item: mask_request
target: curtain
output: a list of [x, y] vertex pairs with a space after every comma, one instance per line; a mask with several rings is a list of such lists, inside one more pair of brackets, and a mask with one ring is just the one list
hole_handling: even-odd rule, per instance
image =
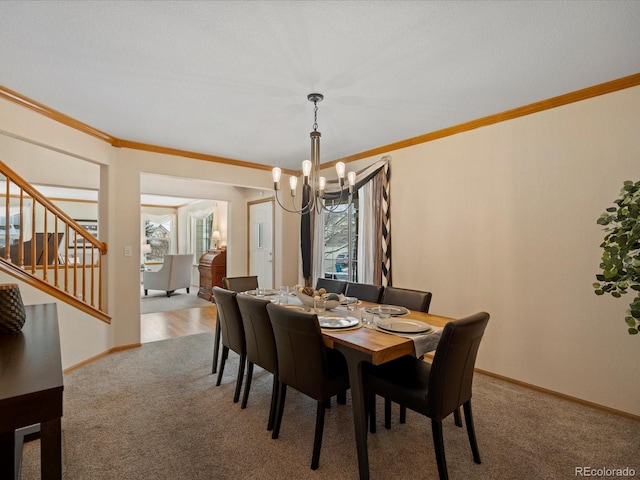
[[[212, 201], [208, 201], [189, 209], [188, 213], [189, 221], [187, 222], [188, 228], [186, 235], [187, 245], [190, 247], [186, 250], [189, 252], [196, 252], [195, 238], [196, 230], [196, 221], [205, 219], [214, 212], [216, 204]], [[212, 230], [213, 232], [213, 225]]]
[[[384, 156], [377, 162], [357, 173], [355, 187], [358, 191], [359, 198], [358, 249], [357, 255], [358, 261], [358, 281], [362, 283], [371, 283], [381, 285], [391, 285], [391, 238], [389, 205], [390, 197], [389, 181], [390, 177], [390, 156]], [[324, 222], [319, 222], [316, 214], [314, 232], [314, 239], [319, 248], [314, 248], [314, 276], [318, 277], [323, 266], [324, 252]], [[340, 198], [340, 188], [337, 181], [327, 182], [325, 198], [329, 200]]]

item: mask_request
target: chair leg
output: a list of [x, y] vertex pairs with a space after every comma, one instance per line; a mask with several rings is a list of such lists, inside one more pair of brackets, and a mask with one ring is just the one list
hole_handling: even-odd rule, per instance
[[188, 295], [190, 292], [188, 286], [186, 289]]
[[219, 353], [220, 339], [221, 333], [219, 317], [217, 317], [216, 325], [215, 330], [214, 345], [212, 365], [212, 374], [216, 373]]
[[220, 386], [225, 364], [228, 356], [229, 348], [225, 346], [223, 346], [223, 348], [221, 358], [220, 366], [217, 379], [216, 386]]
[[245, 385], [243, 399], [241, 405], [242, 409], [246, 408], [248, 400], [249, 393], [251, 385], [253, 370], [254, 365], [252, 362], [248, 362], [247, 371], [247, 377]]
[[276, 414], [274, 427], [272, 433], [272, 439], [277, 439], [279, 435], [284, 408], [285, 401], [286, 397], [286, 384], [280, 382], [279, 385], [278, 402], [278, 406]]
[[144, 295], [147, 296], [148, 294], [148, 289], [145, 289], [144, 291]]
[[468, 436], [473, 455], [474, 461], [475, 463], [480, 464], [481, 462], [480, 456], [475, 434], [475, 430], [472, 415], [471, 404], [470, 400], [463, 404], [464, 413]]
[[407, 410], [405, 406], [404, 405], [400, 405], [400, 410], [399, 421], [401, 424], [405, 424], [406, 422], [406, 412]]
[[455, 425], [459, 427], [462, 427], [462, 424], [461, 415], [459, 407], [454, 410], [454, 417]]
[[444, 446], [443, 437], [442, 422], [432, 419], [431, 421], [432, 427], [432, 431], [434, 446], [436, 457], [439, 475], [440, 480], [448, 480], [448, 476]]
[[346, 395], [347, 393], [345, 389], [337, 394], [337, 403], [341, 405], [345, 405], [346, 403]]
[[375, 394], [371, 394], [368, 399], [369, 411], [369, 429], [370, 433], [375, 434], [376, 432], [376, 398]]
[[384, 402], [384, 412], [385, 416], [384, 423], [386, 429], [390, 429], [391, 427], [391, 402], [392, 401], [385, 397]]
[[268, 431], [272, 431], [274, 427], [275, 420], [277, 407], [278, 398], [279, 382], [279, 378], [277, 373], [275, 373], [273, 379], [272, 394], [270, 407], [269, 418], [267, 428]]
[[314, 470], [318, 469], [323, 434], [325, 414], [325, 407], [324, 402], [318, 400], [317, 404], [317, 408], [316, 423], [314, 441], [312, 460], [311, 465], [311, 469]]
[[233, 403], [238, 403], [240, 396], [244, 373], [246, 362], [246, 353], [240, 356], [235, 392], [234, 393]]
[[166, 296], [169, 297], [170, 297], [170, 291], [166, 291]]

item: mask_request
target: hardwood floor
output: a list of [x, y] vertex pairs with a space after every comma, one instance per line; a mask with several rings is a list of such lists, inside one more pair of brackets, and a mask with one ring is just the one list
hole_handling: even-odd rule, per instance
[[216, 317], [216, 307], [214, 305], [206, 307], [192, 308], [164, 312], [141, 314], [141, 342], [145, 343], [200, 333], [215, 331]]

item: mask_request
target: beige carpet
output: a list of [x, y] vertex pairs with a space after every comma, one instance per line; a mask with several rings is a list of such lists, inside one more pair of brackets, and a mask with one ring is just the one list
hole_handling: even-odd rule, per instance
[[179, 289], [173, 293], [168, 298], [165, 291], [149, 290], [147, 296], [144, 295], [144, 291], [141, 286], [141, 297], [140, 306], [141, 314], [160, 312], [199, 307], [206, 306], [210, 306], [212, 303], [197, 296], [198, 286], [192, 286], [188, 294], [185, 289]]
[[[315, 403], [290, 389], [279, 440], [272, 440], [266, 428], [272, 376], [257, 368], [247, 410], [232, 402], [238, 356], [231, 354], [221, 386], [215, 387], [215, 376], [210, 374], [213, 333], [207, 333], [145, 344], [139, 348], [115, 353], [65, 375], [63, 434], [63, 477], [68, 480], [113, 479], [217, 479], [358, 479], [350, 403], [332, 407], [327, 415], [319, 470], [309, 470], [314, 429]], [[637, 450], [640, 443], [640, 423], [522, 388], [481, 375], [476, 375], [473, 400], [478, 441], [483, 463], [478, 465], [473, 462], [465, 430], [455, 427], [452, 419], [445, 420], [444, 435], [450, 479], [575, 479], [575, 467], [608, 468], [633, 468], [640, 476], [640, 461]], [[409, 411], [406, 425], [399, 425], [396, 410], [392, 430], [384, 430], [381, 405], [378, 409], [378, 433], [368, 437], [371, 480], [438, 478], [429, 421]], [[39, 479], [39, 446], [36, 440], [25, 445], [22, 479]]]

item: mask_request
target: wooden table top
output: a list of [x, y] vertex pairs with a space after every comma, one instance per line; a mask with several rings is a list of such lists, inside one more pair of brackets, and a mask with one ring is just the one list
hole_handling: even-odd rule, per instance
[[[325, 345], [331, 349], [338, 343], [354, 348], [366, 354], [371, 356], [371, 363], [378, 365], [406, 355], [415, 355], [414, 344], [411, 339], [369, 328], [362, 327], [354, 330], [322, 330]], [[400, 318], [419, 320], [436, 327], [442, 327], [453, 318], [423, 313], [412, 311]], [[374, 305], [363, 301], [363, 306], [373, 306]]]

